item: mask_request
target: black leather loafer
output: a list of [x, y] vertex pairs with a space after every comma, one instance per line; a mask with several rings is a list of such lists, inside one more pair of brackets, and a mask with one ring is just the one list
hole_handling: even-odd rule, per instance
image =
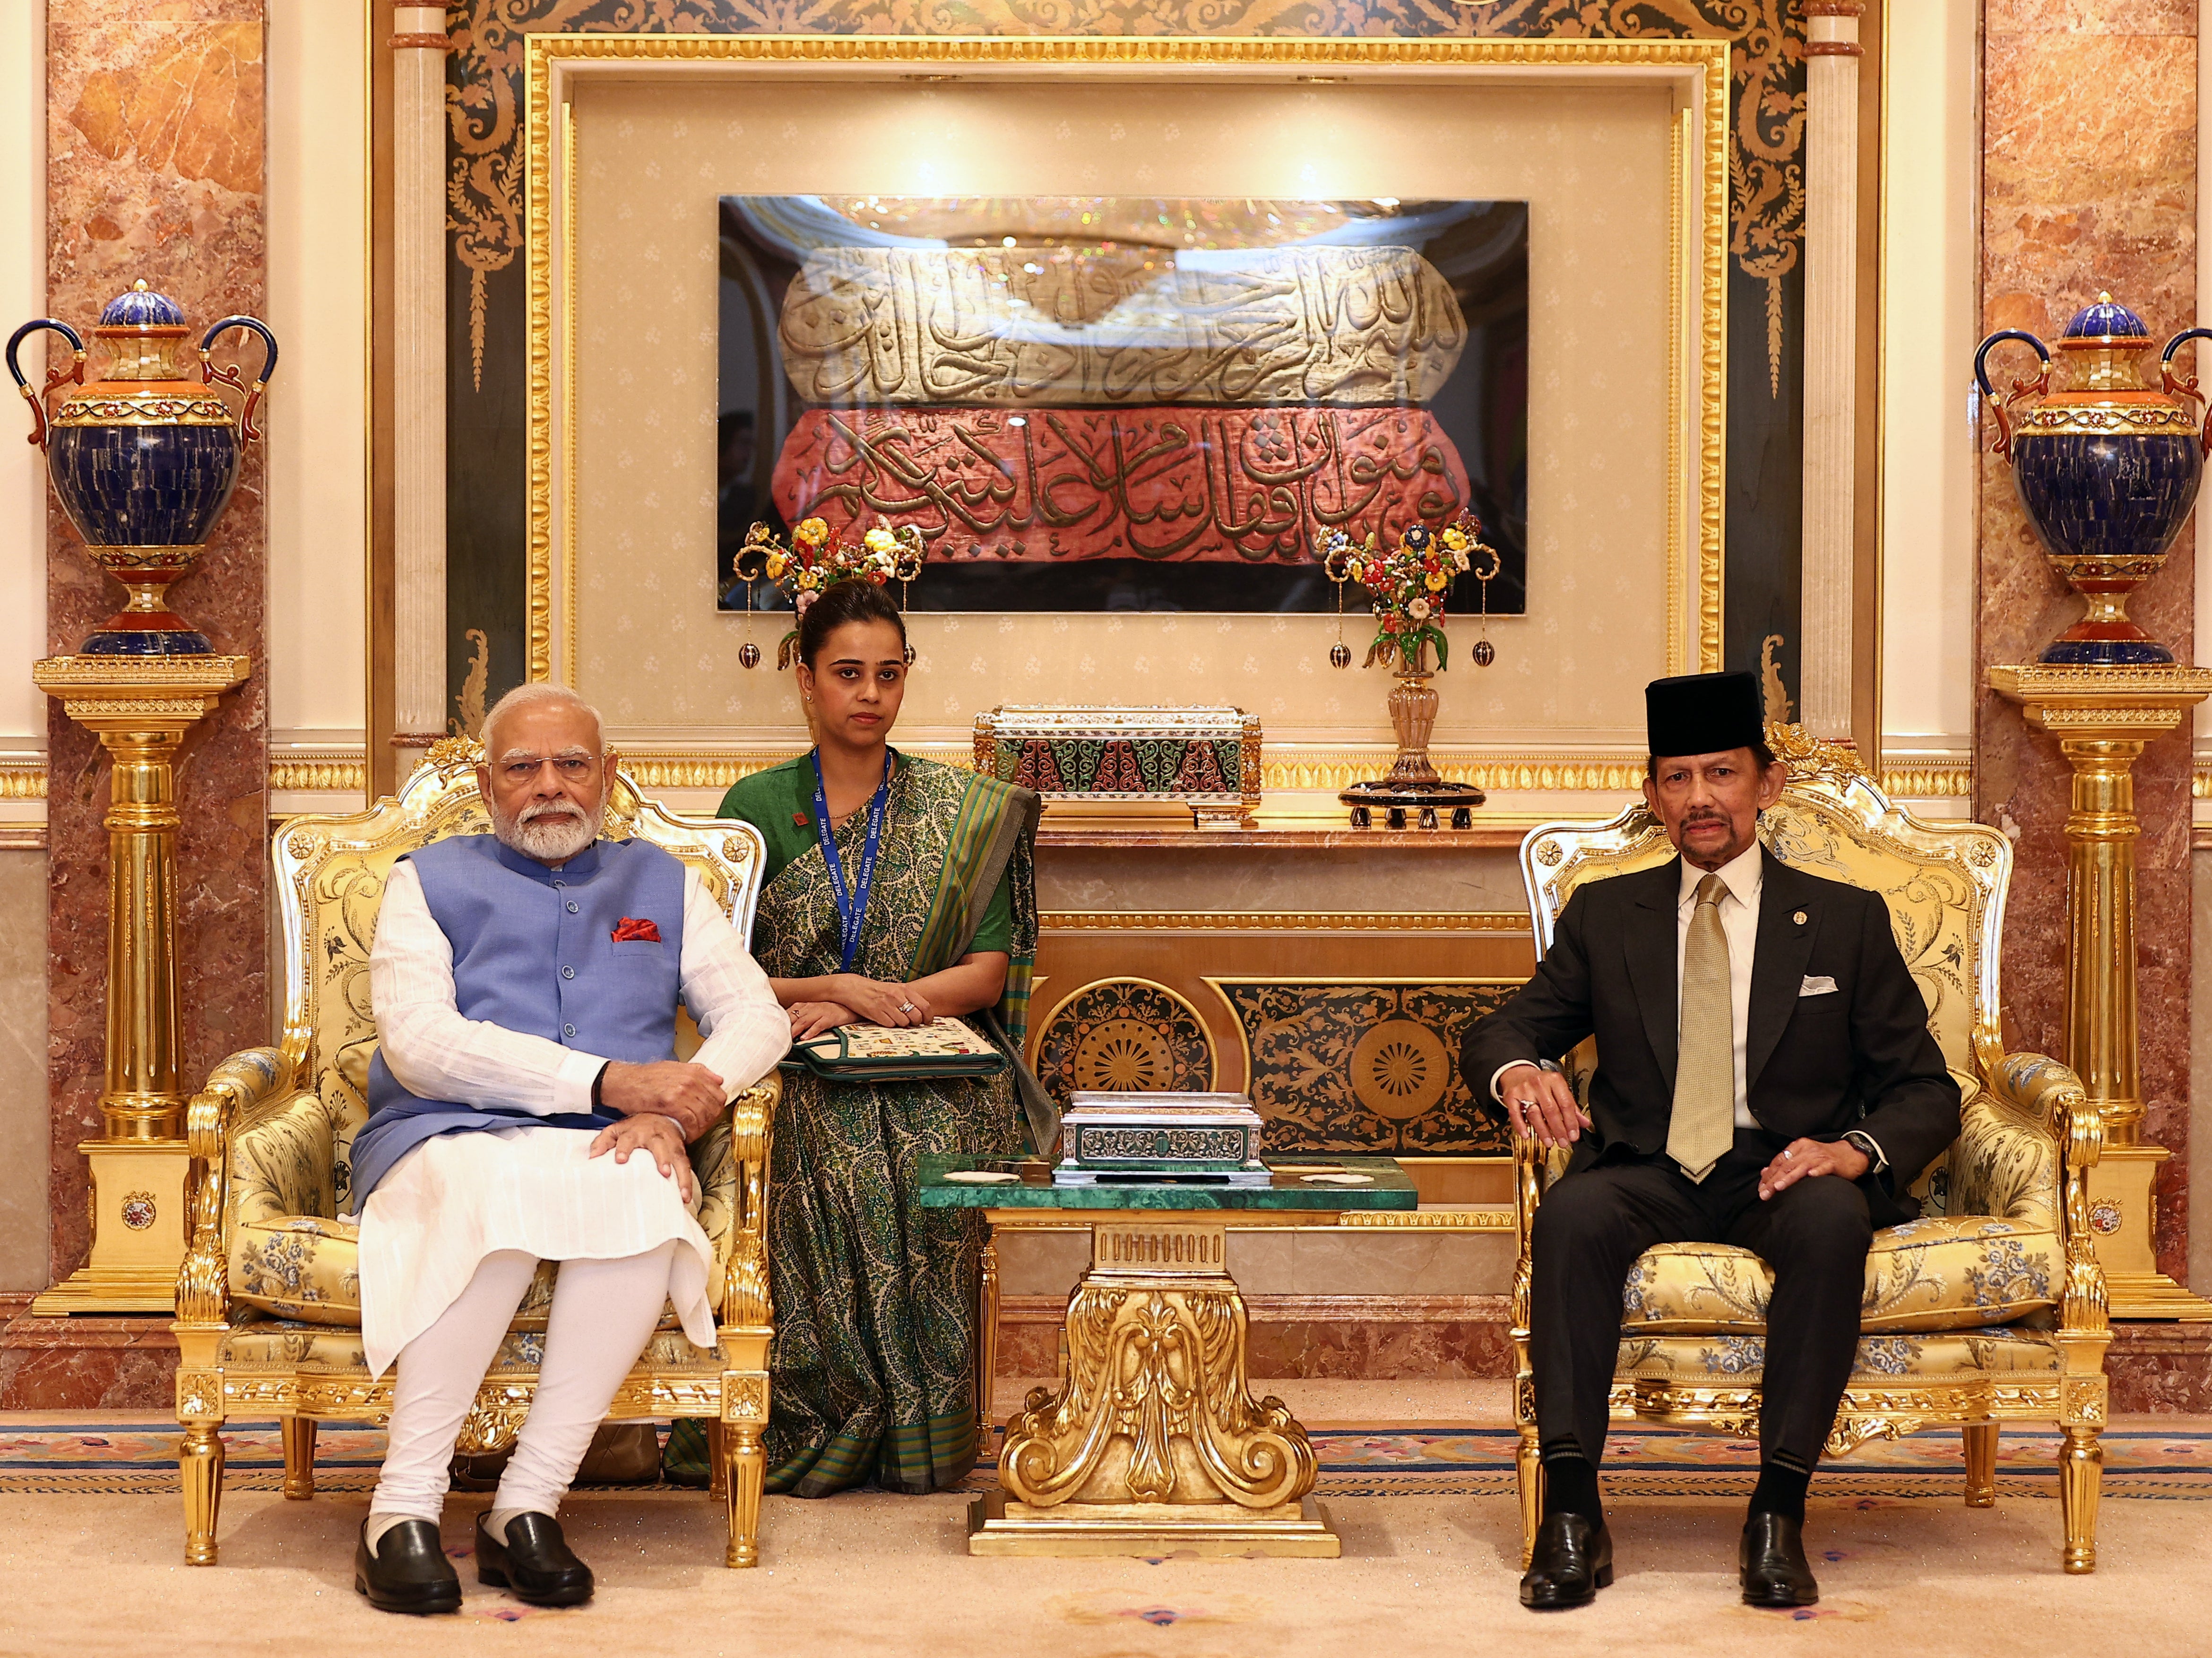
[[366, 1521], [356, 1544], [356, 1589], [381, 1611], [418, 1615], [458, 1612], [462, 1601], [461, 1584], [453, 1566], [443, 1552], [438, 1527], [422, 1519], [408, 1519], [385, 1531], [374, 1554], [369, 1549]]
[[1591, 1603], [1598, 1589], [1610, 1585], [1613, 1576], [1610, 1534], [1602, 1521], [1576, 1514], [1562, 1513], [1546, 1517], [1539, 1525], [1528, 1569], [1520, 1581], [1521, 1604], [1533, 1610], [1565, 1609]]
[[1748, 1515], [1740, 1545], [1740, 1572], [1743, 1602], [1755, 1607], [1784, 1609], [1816, 1604], [1820, 1597], [1818, 1585], [1805, 1556], [1802, 1539], [1802, 1522], [1778, 1514], [1755, 1512]]
[[479, 1515], [476, 1525], [477, 1575], [480, 1584], [507, 1588], [525, 1601], [548, 1606], [574, 1606], [589, 1600], [595, 1590], [592, 1570], [569, 1551], [556, 1519], [538, 1512], [524, 1512], [509, 1521], [505, 1540], [494, 1539], [487, 1525], [488, 1515]]

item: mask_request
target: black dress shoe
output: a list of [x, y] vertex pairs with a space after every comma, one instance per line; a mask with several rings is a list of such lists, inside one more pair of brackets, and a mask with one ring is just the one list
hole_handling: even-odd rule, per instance
[[1589, 1604], [1599, 1588], [1609, 1586], [1613, 1577], [1612, 1546], [1604, 1521], [1564, 1511], [1547, 1517], [1540, 1523], [1528, 1568], [1520, 1581], [1520, 1599], [1524, 1606], [1535, 1610], [1563, 1609]]
[[442, 1551], [438, 1526], [422, 1519], [409, 1519], [385, 1530], [373, 1554], [368, 1542], [368, 1523], [364, 1521], [356, 1552], [356, 1589], [380, 1610], [416, 1615], [458, 1612], [463, 1594], [457, 1572]]
[[1820, 1600], [1818, 1584], [1809, 1567], [1802, 1543], [1802, 1521], [1767, 1511], [1748, 1515], [1740, 1545], [1740, 1572], [1743, 1601], [1752, 1606], [1782, 1609], [1813, 1605]]
[[487, 1524], [489, 1515], [479, 1515], [476, 1526], [477, 1574], [481, 1584], [508, 1588], [521, 1600], [542, 1606], [558, 1606], [579, 1604], [590, 1599], [595, 1590], [592, 1570], [569, 1551], [556, 1519], [541, 1513], [526, 1510], [508, 1521], [505, 1540], [494, 1539]]

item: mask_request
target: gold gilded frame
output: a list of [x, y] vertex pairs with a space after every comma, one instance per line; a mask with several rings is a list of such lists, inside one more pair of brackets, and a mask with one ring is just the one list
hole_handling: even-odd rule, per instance
[[974, 78], [1266, 80], [1326, 74], [1332, 79], [1463, 77], [1471, 82], [1665, 82], [1674, 90], [1670, 161], [1667, 477], [1667, 672], [1717, 670], [1721, 663], [1725, 407], [1729, 62], [1726, 39], [1474, 39], [829, 36], [530, 34], [526, 47], [524, 124], [527, 318], [527, 672], [531, 681], [573, 680], [577, 657], [575, 507], [574, 131], [569, 101], [578, 81], [597, 76], [634, 80], [659, 75], [893, 80], [927, 73]]

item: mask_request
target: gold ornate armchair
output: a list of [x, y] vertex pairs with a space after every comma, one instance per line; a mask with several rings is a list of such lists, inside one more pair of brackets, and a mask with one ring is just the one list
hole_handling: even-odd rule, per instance
[[[434, 841], [489, 827], [473, 777], [474, 744], [441, 741], [400, 795], [358, 815], [296, 817], [278, 829], [273, 851], [283, 927], [287, 1013], [282, 1047], [245, 1050], [222, 1063], [189, 1106], [191, 1240], [179, 1282], [177, 1397], [188, 1563], [214, 1564], [223, 1467], [222, 1422], [234, 1411], [281, 1418], [288, 1498], [312, 1497], [317, 1421], [388, 1419], [393, 1378], [369, 1379], [361, 1338], [356, 1223], [348, 1220], [349, 1146], [367, 1117], [364, 1090], [374, 1039], [367, 963], [384, 882], [399, 854]], [[702, 1416], [715, 1424], [714, 1493], [729, 1505], [728, 1566], [757, 1564], [772, 1318], [765, 1248], [765, 1192], [777, 1079], [771, 1072], [690, 1149], [703, 1197], [698, 1218], [717, 1254], [708, 1292], [719, 1323], [716, 1349], [695, 1348], [667, 1312], [610, 1409], [611, 1419]], [[607, 834], [643, 836], [695, 865], [738, 926], [750, 932], [765, 849], [750, 824], [674, 816], [644, 799], [617, 773], [609, 792]], [[534, 1392], [556, 1267], [546, 1263], [525, 1297], [461, 1433], [462, 1450], [496, 1450], [512, 1442]]]
[[[2103, 1150], [2102, 1121], [2072, 1071], [2042, 1055], [2002, 1053], [1998, 1033], [1998, 962], [2012, 848], [2002, 833], [1974, 823], [1924, 823], [1893, 806], [1848, 754], [1789, 726], [1770, 727], [1769, 743], [1790, 766], [1790, 783], [1759, 827], [1766, 847], [1791, 865], [1883, 893], [1903, 955], [1929, 1000], [1930, 1026], [1964, 1094], [1963, 1133], [1917, 1184], [1923, 1218], [1876, 1233], [1868, 1265], [1861, 1345], [1826, 1452], [1840, 1457], [1866, 1441], [1954, 1423], [1963, 1430], [1967, 1505], [1991, 1506], [1998, 1436], [2005, 1421], [2057, 1421], [2063, 1434], [2060, 1471], [2066, 1571], [2092, 1571], [2107, 1398], [2103, 1358], [2109, 1338], [2106, 1286], [2087, 1219], [2087, 1174]], [[1626, 1282], [1611, 1416], [1756, 1436], [1770, 1271], [1751, 1252], [1721, 1245], [1674, 1243], [1640, 1256]], [[1539, 947], [1547, 949], [1568, 896], [1583, 883], [1661, 863], [1674, 855], [1659, 823], [1640, 803], [1607, 824], [1543, 824], [1525, 837], [1521, 855]], [[1524, 1564], [1540, 1515], [1541, 1482], [1528, 1339], [1530, 1224], [1546, 1188], [1565, 1164], [1528, 1142], [1516, 1151], [1516, 1220], [1520, 1244], [1512, 1302]], [[1567, 1065], [1579, 1090], [1601, 1058], [1586, 1042]]]

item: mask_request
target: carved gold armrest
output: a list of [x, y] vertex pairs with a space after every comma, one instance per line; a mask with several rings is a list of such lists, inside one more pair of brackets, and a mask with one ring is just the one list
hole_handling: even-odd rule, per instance
[[229, 1139], [238, 1121], [290, 1096], [295, 1069], [283, 1051], [273, 1047], [243, 1050], [221, 1062], [188, 1105], [186, 1121], [188, 1164], [186, 1184], [190, 1236], [179, 1280], [177, 1309], [179, 1324], [222, 1325], [228, 1317], [228, 1277], [222, 1229], [228, 1197]]
[[2063, 1175], [2063, 1227], [2065, 1246], [2066, 1280], [2060, 1307], [2062, 1330], [2103, 1332], [2109, 1328], [2106, 1288], [2089, 1220], [2088, 1172], [2101, 1159], [2106, 1132], [2102, 1116], [2072, 1069], [2046, 1056], [2023, 1053], [2003, 1055], [1987, 1066], [1988, 1090], [1996, 1101], [2052, 1136], [2057, 1142]]
[[767, 1248], [769, 1168], [775, 1112], [781, 1096], [781, 1074], [774, 1071], [730, 1103], [731, 1151], [737, 1170], [736, 1193], [720, 1321], [724, 1325], [766, 1330], [773, 1322]]

